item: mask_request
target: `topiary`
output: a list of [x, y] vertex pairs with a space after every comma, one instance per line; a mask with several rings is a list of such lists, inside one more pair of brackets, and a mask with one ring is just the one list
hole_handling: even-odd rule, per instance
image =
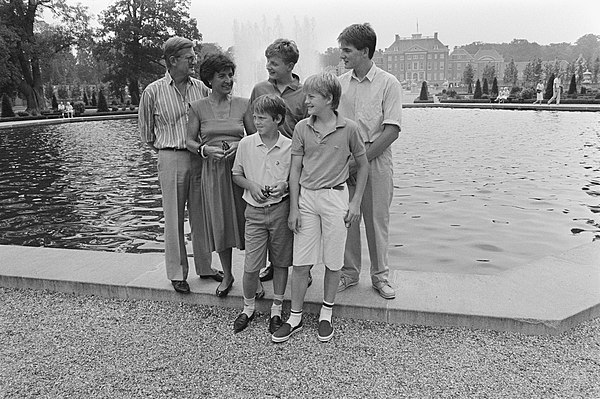
[[574, 74], [573, 73], [570, 83], [569, 88], [567, 93], [568, 95], [572, 95], [577, 93], [576, 84], [576, 78]]
[[494, 77], [492, 85], [491, 94], [490, 92], [491, 97], [497, 97], [499, 92], [498, 86], [498, 82], [496, 77]]
[[477, 79], [475, 89], [473, 96], [474, 99], [481, 99], [482, 95], [482, 91], [481, 84], [479, 79]]
[[56, 97], [54, 93], [52, 96], [52, 109], [56, 111], [57, 109], [58, 111], [58, 102]]
[[91, 105], [94, 107], [98, 106], [97, 105], [96, 93], [94, 92], [93, 91], [91, 101]]
[[489, 90], [487, 78], [483, 78], [482, 93], [483, 94], [489, 94]]
[[100, 112], [108, 112], [109, 110], [108, 106], [107, 101], [104, 94], [102, 90], [100, 90], [99, 93], [98, 104], [97, 111]]
[[546, 89], [544, 93], [544, 98], [545, 100], [549, 100], [553, 95], [553, 84], [555, 77], [554, 73], [552, 73], [548, 79], [546, 86]]
[[428, 100], [428, 92], [426, 80], [422, 82], [421, 90], [419, 98], [421, 100]]
[[89, 105], [89, 102], [86, 92], [84, 92], [83, 97], [83, 102], [85, 106]]
[[2, 110], [1, 116], [4, 117], [14, 117], [15, 115], [12, 107], [12, 103], [8, 95], [3, 93], [2, 97], [2, 101], [1, 112]]

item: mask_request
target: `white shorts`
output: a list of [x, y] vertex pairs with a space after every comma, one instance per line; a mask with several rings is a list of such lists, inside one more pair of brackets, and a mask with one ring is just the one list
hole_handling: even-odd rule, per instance
[[299, 198], [299, 207], [301, 228], [294, 238], [293, 264], [297, 266], [313, 265], [323, 263], [332, 271], [340, 270], [343, 266], [344, 254], [347, 231], [344, 220], [348, 210], [349, 196], [347, 188], [344, 184], [343, 190], [327, 189], [311, 190], [301, 187]]

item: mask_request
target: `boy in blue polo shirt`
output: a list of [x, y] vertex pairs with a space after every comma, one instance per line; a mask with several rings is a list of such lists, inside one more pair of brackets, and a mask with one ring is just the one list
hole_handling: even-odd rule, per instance
[[[296, 124], [292, 140], [292, 156], [289, 181], [290, 207], [288, 226], [294, 233], [293, 271], [291, 290], [291, 313], [289, 319], [272, 336], [272, 341], [278, 343], [287, 341], [291, 335], [302, 328], [302, 310], [311, 267], [317, 263], [325, 265], [323, 304], [319, 315], [318, 338], [321, 342], [328, 342], [333, 336], [331, 317], [343, 262], [347, 226], [359, 221], [361, 199], [366, 184], [368, 163], [365, 154], [365, 149], [356, 123], [338, 115], [336, 111], [341, 95], [341, 86], [336, 76], [330, 73], [321, 73], [308, 78], [303, 87], [309, 117]], [[357, 165], [356, 191], [351, 201], [345, 183], [349, 176], [349, 163], [353, 156]]]
[[233, 180], [236, 184], [244, 189], [243, 199], [248, 203], [245, 212], [245, 240], [246, 244], [243, 283], [244, 305], [242, 313], [235, 319], [233, 328], [236, 333], [245, 329], [254, 317], [255, 299], [261, 295], [256, 293], [259, 282], [259, 271], [266, 265], [267, 251], [274, 269], [273, 276], [274, 297], [269, 326], [270, 333], [275, 332], [282, 324], [281, 316], [282, 304], [288, 277], [288, 269], [292, 263], [293, 235], [287, 226], [289, 208], [288, 181], [291, 157], [291, 140], [280, 133], [277, 128], [285, 121], [286, 111], [285, 103], [278, 95], [266, 94], [257, 98], [254, 103], [253, 119], [258, 133], [247, 136], [240, 141], [232, 170]]

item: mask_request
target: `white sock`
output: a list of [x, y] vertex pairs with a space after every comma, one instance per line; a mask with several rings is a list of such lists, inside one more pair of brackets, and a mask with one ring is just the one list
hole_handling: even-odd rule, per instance
[[331, 322], [332, 315], [332, 311], [334, 304], [323, 301], [322, 307], [320, 312], [319, 321], [326, 320], [330, 322]]
[[244, 296], [244, 304], [243, 313], [245, 313], [249, 318], [254, 313], [255, 307], [255, 297], [249, 298], [245, 298]]
[[273, 303], [271, 309], [271, 317], [273, 317], [277, 316], [281, 317], [282, 308], [282, 304], [284, 295], [274, 295], [273, 298]]
[[298, 311], [291, 310], [290, 316], [287, 322], [293, 328], [297, 326], [301, 323], [302, 319], [302, 310]]

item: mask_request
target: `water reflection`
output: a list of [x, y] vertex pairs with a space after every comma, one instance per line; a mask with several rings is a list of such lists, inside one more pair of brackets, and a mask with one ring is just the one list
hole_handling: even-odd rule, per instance
[[[394, 145], [395, 184], [390, 231], [390, 267], [396, 269], [447, 272], [494, 273], [589, 242], [600, 237], [600, 115], [596, 113], [572, 113], [484, 110], [406, 109], [401, 136]], [[155, 155], [139, 142], [136, 120], [119, 120], [0, 130], [0, 244], [9, 244], [131, 252], [162, 251], [162, 210]], [[366, 247], [363, 258], [368, 262]]]

